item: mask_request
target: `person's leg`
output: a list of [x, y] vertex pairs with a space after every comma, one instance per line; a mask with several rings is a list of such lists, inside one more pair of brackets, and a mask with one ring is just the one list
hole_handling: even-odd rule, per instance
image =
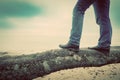
[[93, 2], [97, 0], [78, 0], [78, 1], [73, 10], [73, 14], [72, 23], [72, 27], [70, 37], [69, 43], [71, 43], [75, 45], [79, 45], [82, 32], [83, 23], [84, 15], [85, 12], [88, 7], [89, 9], [89, 6], [93, 3], [95, 3]]
[[111, 22], [110, 21], [109, 14], [110, 0], [96, 0], [93, 5], [96, 17], [96, 22], [100, 27], [100, 36], [98, 44], [99, 47], [105, 48], [109, 48], [111, 43], [112, 31]]
[[69, 44], [64, 45], [60, 45], [61, 48], [66, 48], [67, 49], [72, 47], [73, 48], [74, 48], [73, 45], [76, 46], [77, 46], [78, 49], [80, 41], [80, 40], [82, 32], [83, 22], [84, 14], [87, 8], [93, 3], [95, 3], [93, 2], [97, 0], [78, 0], [78, 1], [73, 10], [72, 26], [70, 37], [70, 39], [68, 43]]

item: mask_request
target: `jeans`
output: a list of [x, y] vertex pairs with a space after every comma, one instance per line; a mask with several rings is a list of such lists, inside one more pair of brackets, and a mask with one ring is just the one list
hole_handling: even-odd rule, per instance
[[70, 37], [69, 43], [79, 46], [77, 45], [80, 45], [80, 41], [82, 32], [83, 22], [84, 18], [84, 14], [86, 10], [87, 9], [88, 9], [90, 5], [93, 5], [96, 18], [96, 22], [100, 27], [100, 37], [98, 41], [98, 46], [101, 47], [110, 47], [112, 35], [112, 29], [110, 20], [109, 15], [110, 0], [78, 0], [78, 1], [73, 10], [72, 26]]

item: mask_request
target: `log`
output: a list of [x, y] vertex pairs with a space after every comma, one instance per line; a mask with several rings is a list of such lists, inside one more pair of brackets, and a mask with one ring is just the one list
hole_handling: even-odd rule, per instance
[[[74, 68], [79, 67], [98, 67], [109, 64], [116, 63], [120, 63], [120, 46], [112, 46], [111, 49], [109, 53], [105, 52], [102, 52], [85, 48], [81, 48], [81, 50], [80, 51], [76, 53], [77, 52], [67, 51], [69, 50], [59, 49], [51, 50], [39, 53], [32, 54], [28, 55], [14, 56], [6, 55], [8, 56], [0, 56], [0, 80], [30, 80], [39, 77], [41, 77], [50, 73], [61, 70], [66, 69]], [[10, 53], [4, 52], [5, 53], [0, 52], [0, 54], [5, 55], [3, 54], [8, 54]]]

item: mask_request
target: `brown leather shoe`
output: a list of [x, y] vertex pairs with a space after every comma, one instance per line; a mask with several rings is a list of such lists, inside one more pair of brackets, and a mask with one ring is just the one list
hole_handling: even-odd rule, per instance
[[96, 50], [103, 53], [107, 55], [110, 53], [110, 47], [105, 47], [105, 48], [97, 46], [93, 47], [88, 47], [88, 49], [91, 49]]
[[93, 47], [88, 47], [88, 49], [100, 50], [102, 50], [109, 51], [110, 49], [110, 47], [104, 47], [106, 48], [103, 47], [95, 46]]
[[76, 52], [80, 51], [79, 50], [79, 46], [72, 44], [68, 43], [64, 45], [59, 45], [60, 48], [65, 49]]

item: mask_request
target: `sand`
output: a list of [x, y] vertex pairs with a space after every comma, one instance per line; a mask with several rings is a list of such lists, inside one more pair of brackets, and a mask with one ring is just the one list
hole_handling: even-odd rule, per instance
[[110, 64], [99, 67], [84, 67], [86, 68], [81, 67], [72, 69], [63, 70], [52, 73], [42, 77], [39, 77], [33, 80], [120, 80], [120, 63], [116, 63], [118, 64]]

